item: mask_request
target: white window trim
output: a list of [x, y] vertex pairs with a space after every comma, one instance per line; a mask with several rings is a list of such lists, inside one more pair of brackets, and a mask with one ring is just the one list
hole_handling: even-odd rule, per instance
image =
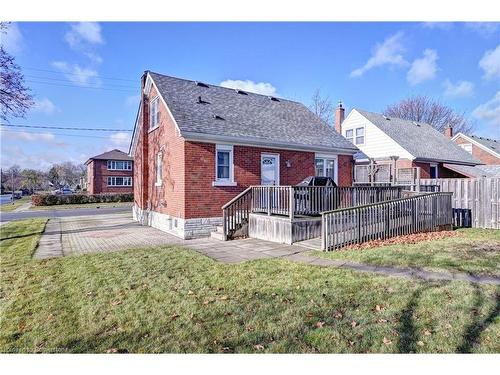
[[[155, 186], [158, 187], [162, 186], [163, 174], [163, 156], [162, 152], [158, 152], [156, 156], [155, 167]], [[158, 176], [158, 163], [160, 159], [161, 161], [161, 174], [162, 175]], [[160, 176], [160, 180], [159, 178]]]
[[[133, 180], [131, 176], [107, 176], [107, 186], [114, 187], [132, 187], [133, 185]], [[128, 185], [122, 184], [124, 185], [117, 185], [116, 182], [116, 178], [130, 179], [130, 185], [126, 184]], [[115, 184], [109, 184], [110, 178], [112, 182], [114, 178]]]
[[[109, 159], [111, 160], [107, 160], [107, 170], [120, 171], [131, 171], [132, 169], [132, 161], [126, 160], [119, 160]], [[122, 168], [124, 169], [116, 168], [109, 168], [109, 163], [115, 162], [116, 165], [116, 162], [123, 162], [125, 166], [125, 164], [131, 165], [130, 166], [130, 168]]]
[[[429, 172], [429, 178], [431, 178], [435, 179], [439, 178], [439, 171], [438, 164], [434, 163], [430, 163], [432, 164], [428, 164], [430, 165]], [[436, 169], [436, 176], [434, 177], [430, 177], [430, 169], [433, 167], [437, 168]]]
[[[326, 170], [326, 159], [334, 160], [334, 177], [333, 179], [336, 184], [338, 184], [338, 155], [334, 154], [320, 154], [316, 153], [315, 155], [315, 159], [314, 163], [316, 163], [316, 159], [322, 159], [324, 160], [323, 167], [323, 174], [325, 174]], [[314, 168], [316, 168], [316, 164], [314, 164]]]
[[[353, 134], [353, 144], [358, 145], [365, 145], [366, 141], [366, 128], [365, 126], [355, 127]], [[357, 140], [358, 136], [356, 136], [356, 131], [359, 129], [363, 129], [363, 142], [361, 143], [357, 143], [356, 138]]]
[[276, 153], [262, 153], [261, 156], [260, 166], [261, 170], [261, 184], [262, 182], [262, 162], [265, 157], [276, 157], [276, 161], [277, 161], [276, 165], [277, 169], [277, 178], [276, 185], [273, 186], [279, 186], [280, 184], [280, 154]]
[[[347, 140], [354, 144], [355, 138], [355, 129], [345, 129], [344, 136]], [[353, 136], [351, 137], [347, 137], [347, 133], [348, 131], [352, 131]]]
[[[234, 180], [234, 149], [233, 145], [223, 144], [216, 144], [215, 153], [215, 181], [212, 182], [212, 186], [237, 186], [237, 184]], [[229, 151], [229, 179], [221, 179], [217, 178], [218, 168], [218, 157], [217, 155], [218, 151]]]
[[[148, 132], [154, 131], [155, 129], [159, 128], [160, 122], [158, 121], [156, 125], [152, 127], [151, 128], [151, 123], [153, 102], [157, 101], [157, 110], [159, 114], [159, 105], [160, 99], [159, 95], [157, 95], [150, 101], [149, 108], [149, 128]], [[155, 118], [158, 116], [154, 116]]]

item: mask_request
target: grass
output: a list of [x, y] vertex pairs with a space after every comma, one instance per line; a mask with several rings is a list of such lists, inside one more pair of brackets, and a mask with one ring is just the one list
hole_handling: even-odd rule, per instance
[[459, 229], [457, 236], [431, 241], [426, 241], [411, 245], [405, 244], [391, 245], [365, 249], [350, 249], [324, 253], [316, 252], [314, 254], [333, 259], [343, 259], [372, 264], [390, 266], [413, 267], [431, 270], [441, 270], [479, 274], [491, 274], [500, 276], [500, 230], [476, 229]]
[[9, 223], [1, 228], [1, 293], [0, 352], [237, 352], [250, 353], [261, 352], [291, 353], [328, 352], [345, 353], [378, 352], [500, 352], [500, 288], [459, 282], [430, 282], [384, 277], [331, 268], [323, 268], [276, 259], [254, 261], [236, 265], [220, 264], [194, 251], [173, 247], [163, 247], [84, 255], [41, 261], [31, 259], [45, 220], [27, 220]]
[[97, 203], [75, 204], [64, 204], [60, 205], [42, 206], [30, 206], [30, 210], [40, 211], [41, 210], [53, 210], [68, 209], [91, 208], [101, 208], [124, 207], [132, 207], [132, 202], [112, 202], [110, 203]]
[[0, 212], [11, 212], [16, 209], [20, 207], [22, 205], [30, 201], [32, 197], [28, 196], [24, 196], [19, 199], [14, 200], [14, 202], [0, 205]]

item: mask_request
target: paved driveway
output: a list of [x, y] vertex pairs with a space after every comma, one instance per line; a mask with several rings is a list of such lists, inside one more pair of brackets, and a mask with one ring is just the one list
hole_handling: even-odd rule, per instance
[[42, 259], [86, 253], [113, 251], [135, 248], [153, 247], [164, 245], [178, 244], [195, 250], [219, 261], [227, 263], [239, 263], [247, 260], [291, 256], [309, 250], [296, 246], [283, 245], [255, 239], [249, 239], [230, 241], [220, 241], [209, 238], [190, 240], [183, 240], [154, 228], [141, 225], [133, 221], [130, 213], [117, 213], [113, 214], [86, 216], [54, 218], [50, 219], [35, 254], [36, 258]]

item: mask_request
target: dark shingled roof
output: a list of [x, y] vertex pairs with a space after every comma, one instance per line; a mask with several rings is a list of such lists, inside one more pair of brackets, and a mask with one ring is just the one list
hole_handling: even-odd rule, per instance
[[131, 157], [126, 153], [117, 149], [113, 149], [115, 150], [108, 151], [90, 158], [89, 158], [85, 164], [87, 164], [92, 160], [133, 160], [133, 158]]
[[435, 161], [474, 165], [481, 163], [441, 133], [428, 124], [391, 117], [387, 117], [381, 114], [355, 109], [361, 114], [405, 149], [417, 159]]
[[179, 127], [181, 134], [187, 138], [194, 135], [202, 137], [221, 138], [243, 143], [258, 144], [273, 146], [291, 147], [295, 146], [312, 149], [325, 150], [341, 149], [354, 153], [357, 148], [327, 125], [301, 103], [279, 98], [274, 98], [249, 92], [244, 95], [233, 89], [207, 84], [197, 85], [195, 81], [186, 80], [149, 72], [149, 73], [169, 108]]
[[476, 136], [472, 135], [468, 135], [468, 137], [479, 143], [490, 150], [498, 154], [500, 154], [500, 140], [493, 139]]
[[451, 164], [447, 164], [443, 164], [444, 167], [452, 170], [471, 178], [486, 177], [500, 177], [500, 165], [483, 165], [471, 166]]

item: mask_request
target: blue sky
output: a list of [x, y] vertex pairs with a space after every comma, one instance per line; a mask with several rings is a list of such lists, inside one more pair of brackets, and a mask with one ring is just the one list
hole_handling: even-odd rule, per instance
[[9, 119], [12, 124], [110, 128], [118, 130], [113, 133], [18, 129], [1, 133], [1, 166], [5, 168], [15, 163], [25, 167], [48, 168], [52, 162], [66, 161], [83, 162], [90, 156], [114, 148], [128, 149], [128, 133], [119, 130], [133, 128], [139, 97], [139, 80], [144, 69], [214, 84], [236, 85], [248, 90], [276, 95], [300, 101], [309, 106], [314, 90], [318, 89], [334, 101], [341, 99], [348, 110], [353, 107], [379, 112], [388, 105], [413, 94], [423, 94], [438, 99], [470, 117], [475, 123], [475, 134], [500, 138], [500, 24], [482, 23], [159, 23], [116, 23], [16, 23], [11, 25], [8, 35], [2, 37], [2, 43], [22, 68], [37, 103], [24, 119]]

